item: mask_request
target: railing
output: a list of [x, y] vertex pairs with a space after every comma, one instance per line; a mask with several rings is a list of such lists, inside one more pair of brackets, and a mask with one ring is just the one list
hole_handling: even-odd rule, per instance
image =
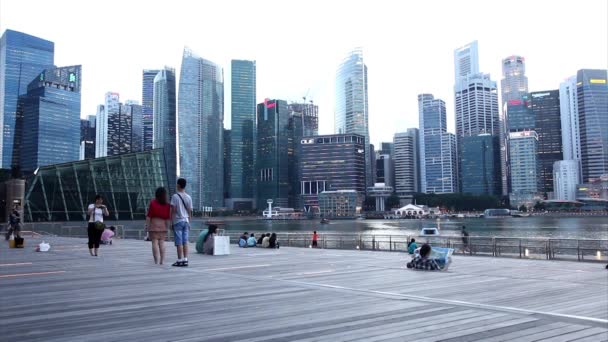
[[[608, 262], [608, 240], [600, 239], [558, 239], [536, 238], [470, 236], [466, 247], [461, 236], [430, 236], [390, 235], [361, 233], [319, 233], [318, 238], [318, 248], [331, 249], [347, 249], [389, 251], [403, 252], [407, 250], [407, 245], [414, 237], [419, 246], [423, 243], [429, 242], [432, 246], [454, 248], [456, 254], [482, 256], [555, 260], [598, 261]], [[27, 229], [37, 233], [48, 233], [60, 236], [75, 237], [87, 237], [86, 222], [78, 226], [64, 226], [56, 224], [44, 224], [28, 225]], [[308, 248], [312, 246], [312, 235], [308, 233], [301, 233], [275, 232], [280, 246]], [[116, 225], [116, 236], [120, 238], [144, 240], [146, 232], [142, 229], [126, 229], [121, 225]], [[237, 243], [242, 232], [225, 231], [225, 235], [230, 237], [231, 243]], [[191, 228], [190, 233], [190, 241], [195, 242], [203, 228]], [[171, 231], [168, 235], [168, 240], [174, 240]]]

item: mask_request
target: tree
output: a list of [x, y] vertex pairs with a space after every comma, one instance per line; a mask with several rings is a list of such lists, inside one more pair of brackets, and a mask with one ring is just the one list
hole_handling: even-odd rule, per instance
[[522, 212], [527, 212], [527, 208], [526, 206], [522, 204], [519, 208], [519, 211]]
[[392, 193], [385, 201], [385, 206], [386, 210], [389, 210], [394, 208], [398, 208], [400, 205], [400, 200], [396, 193]]

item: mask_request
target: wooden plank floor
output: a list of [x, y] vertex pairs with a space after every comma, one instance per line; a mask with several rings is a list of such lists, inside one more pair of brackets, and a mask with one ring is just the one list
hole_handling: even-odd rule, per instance
[[113, 246], [103, 246], [97, 258], [89, 256], [84, 239], [51, 238], [52, 250], [47, 253], [34, 253], [35, 239], [28, 239], [26, 249], [9, 249], [5, 241], [0, 242], [0, 290], [3, 295], [0, 306], [0, 341], [405, 341], [608, 341], [608, 272], [603, 264], [555, 261], [456, 256], [449, 272], [425, 272], [406, 270], [403, 265], [409, 257], [403, 254], [382, 252], [285, 248], [278, 250], [232, 248], [233, 255], [213, 257], [191, 254], [189, 268], [177, 268], [169, 266], [175, 259], [174, 247], [167, 245], [169, 258], [164, 266], [153, 265], [149, 243], [132, 240], [117, 241]]

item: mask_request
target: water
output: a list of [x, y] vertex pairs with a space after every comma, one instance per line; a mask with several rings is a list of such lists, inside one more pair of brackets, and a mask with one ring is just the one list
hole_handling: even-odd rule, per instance
[[[510, 237], [518, 237], [593, 239], [608, 239], [608, 217], [536, 217], [514, 218], [507, 218], [484, 219], [476, 218], [450, 219], [441, 219], [441, 235], [446, 236], [460, 236], [460, 229], [464, 224], [471, 236]], [[230, 231], [267, 232], [311, 232], [316, 229], [319, 233], [339, 233], [344, 232], [395, 235], [399, 234], [410, 235], [418, 235], [422, 227], [436, 227], [436, 220], [334, 220], [329, 224], [320, 224], [318, 220], [288, 221], [242, 220], [227, 219], [225, 228]], [[198, 227], [200, 223], [194, 222], [193, 226]]]

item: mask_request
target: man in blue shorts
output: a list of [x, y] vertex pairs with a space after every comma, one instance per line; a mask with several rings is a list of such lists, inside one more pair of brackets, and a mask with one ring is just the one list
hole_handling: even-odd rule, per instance
[[171, 206], [171, 216], [173, 224], [174, 239], [177, 250], [178, 260], [171, 266], [181, 267], [188, 266], [188, 250], [189, 232], [190, 228], [189, 221], [192, 216], [192, 198], [185, 192], [186, 180], [180, 177], [177, 181], [177, 192], [172, 197], [170, 202]]

